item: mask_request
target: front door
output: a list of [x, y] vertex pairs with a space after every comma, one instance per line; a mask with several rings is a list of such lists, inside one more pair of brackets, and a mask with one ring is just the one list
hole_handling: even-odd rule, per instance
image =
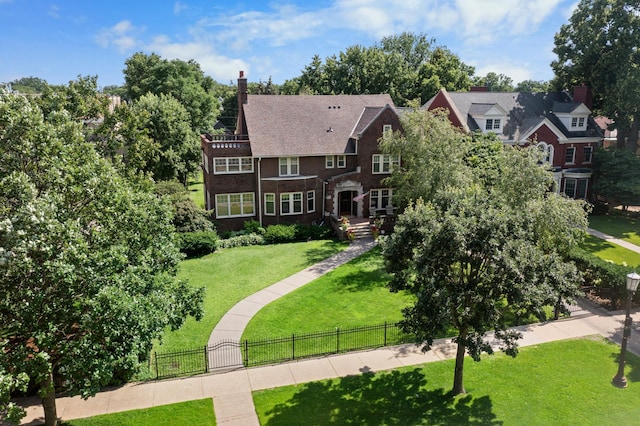
[[339, 214], [342, 216], [355, 216], [357, 212], [357, 203], [352, 200], [357, 195], [357, 191], [343, 191], [339, 193]]

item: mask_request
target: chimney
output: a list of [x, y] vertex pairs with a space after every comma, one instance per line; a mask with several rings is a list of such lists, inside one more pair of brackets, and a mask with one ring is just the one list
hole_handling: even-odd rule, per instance
[[488, 92], [489, 90], [488, 86], [472, 86], [470, 89], [471, 92]]
[[575, 86], [573, 90], [573, 101], [577, 103], [582, 103], [586, 105], [590, 109], [592, 109], [593, 101], [593, 96], [591, 91], [585, 83], [579, 86]]
[[236, 130], [236, 134], [247, 134], [246, 123], [244, 122], [244, 118], [243, 105], [247, 103], [247, 80], [244, 76], [244, 71], [241, 70], [239, 73], [239, 77], [237, 82], [238, 86], [238, 114]]

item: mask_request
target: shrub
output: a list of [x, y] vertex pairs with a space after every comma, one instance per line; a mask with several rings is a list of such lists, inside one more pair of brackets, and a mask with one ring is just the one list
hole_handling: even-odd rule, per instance
[[243, 246], [256, 245], [260, 245], [265, 243], [265, 240], [263, 236], [255, 233], [249, 233], [251, 234], [246, 234], [234, 236], [226, 239], [222, 239], [218, 241], [218, 248], [230, 248]]
[[296, 224], [296, 240], [299, 241], [314, 240], [325, 239], [330, 238], [333, 234], [333, 230], [329, 227], [316, 225]]
[[255, 220], [251, 220], [249, 221], [245, 221], [244, 224], [244, 229], [247, 233], [252, 234], [252, 233], [257, 234], [264, 235], [265, 231], [265, 229], [261, 226], [259, 221]]
[[189, 258], [204, 256], [215, 251], [219, 240], [217, 233], [214, 231], [200, 231], [198, 232], [187, 232], [178, 234], [180, 242], [180, 250]]
[[569, 260], [574, 262], [576, 266], [583, 274], [585, 286], [597, 288], [611, 295], [612, 309], [618, 309], [621, 302], [625, 301], [627, 297], [626, 290], [626, 275], [631, 272], [633, 268], [620, 265], [604, 260], [582, 249], [573, 249], [567, 256]]
[[275, 225], [271, 225], [266, 228], [264, 238], [267, 243], [271, 244], [292, 242], [296, 241], [296, 225], [290, 225], [279, 224]]

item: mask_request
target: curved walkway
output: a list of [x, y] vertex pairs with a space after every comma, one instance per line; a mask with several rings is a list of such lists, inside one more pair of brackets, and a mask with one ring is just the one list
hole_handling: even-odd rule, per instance
[[[259, 425], [252, 396], [253, 391], [350, 375], [387, 370], [404, 366], [416, 365], [455, 357], [456, 349], [449, 338], [436, 340], [431, 350], [425, 353], [412, 344], [337, 355], [269, 366], [244, 369], [223, 373], [169, 380], [127, 384], [121, 387], [106, 390], [87, 400], [83, 400], [79, 397], [58, 397], [57, 402], [58, 414], [62, 420], [67, 420], [206, 398], [213, 398], [217, 424], [231, 426], [244, 426]], [[253, 315], [270, 302], [298, 288], [372, 248], [376, 244], [369, 240], [358, 240], [344, 251], [308, 268], [245, 299], [233, 307], [222, 319], [211, 335], [210, 341], [220, 339], [240, 339], [244, 329]], [[624, 323], [624, 311], [611, 313], [598, 311], [571, 318], [516, 328], [524, 335], [519, 343], [521, 347], [553, 341], [598, 334], [615, 342], [621, 342]], [[39, 398], [24, 398], [17, 402], [28, 411], [21, 424], [43, 424], [43, 413]], [[640, 357], [640, 311], [633, 314], [633, 328], [627, 349]], [[639, 247], [589, 228], [590, 234], [640, 253]]]

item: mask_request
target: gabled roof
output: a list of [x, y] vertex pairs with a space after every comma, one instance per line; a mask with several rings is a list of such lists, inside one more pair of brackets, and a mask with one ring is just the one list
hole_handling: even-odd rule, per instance
[[364, 130], [386, 105], [393, 107], [393, 101], [389, 95], [248, 95], [247, 104], [242, 104], [253, 155], [259, 157], [319, 155], [354, 152], [354, 143], [349, 139], [360, 133], [359, 129]]
[[[602, 137], [599, 127], [589, 118], [586, 130], [570, 132], [553, 112], [568, 112], [588, 110], [583, 104], [574, 102], [567, 92], [532, 93], [528, 92], [446, 92], [446, 96], [455, 114], [464, 118], [465, 130], [471, 131], [480, 130], [472, 115], [482, 115], [484, 111], [489, 111], [491, 106], [497, 105], [506, 112], [507, 116], [503, 131], [498, 137], [506, 142], [522, 142], [538, 128], [547, 123], [554, 132], [559, 132], [559, 139], [586, 137]], [[422, 109], [427, 109], [437, 95], [424, 105]]]

